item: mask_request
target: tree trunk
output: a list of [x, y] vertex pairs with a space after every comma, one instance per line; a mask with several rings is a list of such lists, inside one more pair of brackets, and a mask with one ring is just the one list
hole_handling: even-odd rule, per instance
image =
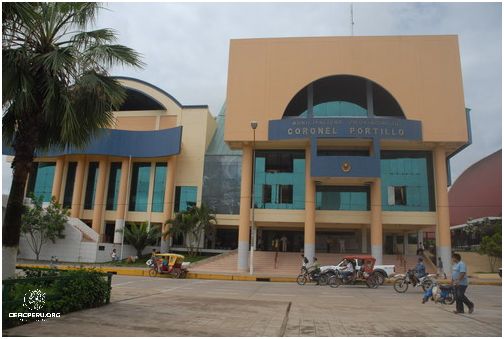
[[14, 160], [12, 165], [13, 169], [13, 179], [4, 216], [2, 231], [3, 235], [3, 271], [2, 278], [11, 277], [15, 275], [15, 269], [17, 253], [19, 243], [21, 223], [21, 219], [24, 209], [24, 192], [27, 178], [32, 167], [34, 151], [34, 135], [26, 132], [22, 133], [28, 137], [24, 138], [19, 137], [16, 141], [17, 144], [13, 145], [15, 152]]

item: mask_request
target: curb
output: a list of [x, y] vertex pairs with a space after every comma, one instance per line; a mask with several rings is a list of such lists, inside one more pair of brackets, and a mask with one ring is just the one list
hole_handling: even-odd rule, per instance
[[[204, 273], [188, 272], [187, 277], [189, 279], [220, 280], [271, 282], [296, 282], [296, 277], [255, 276], [234, 274]], [[117, 267], [88, 267], [108, 274], [108, 272], [119, 275], [134, 276], [144, 276], [149, 277], [149, 269], [136, 269]], [[499, 286], [503, 285], [501, 281], [472, 281], [468, 284], [473, 285]], [[15, 268], [21, 268], [25, 267], [30, 268], [50, 268], [49, 265], [18, 264]], [[82, 267], [74, 266], [59, 265], [57, 268], [61, 270], [77, 270]], [[383, 285], [393, 285], [395, 279], [386, 279]], [[449, 283], [449, 280], [437, 280], [441, 283]], [[169, 278], [169, 275], [159, 275], [156, 277]]]

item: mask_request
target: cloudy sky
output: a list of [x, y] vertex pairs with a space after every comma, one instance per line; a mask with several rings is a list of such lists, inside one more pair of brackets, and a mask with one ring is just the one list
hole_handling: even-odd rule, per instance
[[[167, 91], [183, 104], [208, 104], [215, 116], [225, 100], [229, 39], [238, 38], [350, 35], [350, 3], [251, 3], [247, 4], [221, 3], [217, 4], [127, 3], [109, 3], [98, 19], [96, 27], [109, 27], [118, 31], [121, 43], [129, 46], [142, 53], [147, 66], [143, 70], [115, 69], [112, 74], [136, 77], [151, 83]], [[459, 40], [466, 106], [472, 109], [473, 144], [451, 160], [453, 181], [469, 165], [501, 148], [501, 66], [502, 59], [501, 24], [501, 3], [387, 3], [354, 3], [354, 35], [399, 35], [458, 34]], [[11, 178], [10, 169], [3, 161], [3, 193], [9, 192]]]

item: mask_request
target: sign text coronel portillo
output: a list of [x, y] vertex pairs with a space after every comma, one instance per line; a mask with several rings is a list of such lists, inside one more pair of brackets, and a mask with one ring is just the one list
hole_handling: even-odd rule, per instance
[[376, 117], [374, 118], [298, 118], [269, 121], [269, 140], [276, 140], [317, 137], [318, 138], [367, 138], [390, 139], [421, 140], [421, 123], [417, 121], [401, 119], [385, 118], [380, 118]]

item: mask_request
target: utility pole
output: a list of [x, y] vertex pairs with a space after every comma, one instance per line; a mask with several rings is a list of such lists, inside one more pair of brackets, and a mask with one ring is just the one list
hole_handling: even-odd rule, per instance
[[353, 3], [351, 3], [350, 6], [350, 15], [351, 31], [351, 36], [354, 36], [354, 23], [355, 25], [354, 21], [353, 8]]

